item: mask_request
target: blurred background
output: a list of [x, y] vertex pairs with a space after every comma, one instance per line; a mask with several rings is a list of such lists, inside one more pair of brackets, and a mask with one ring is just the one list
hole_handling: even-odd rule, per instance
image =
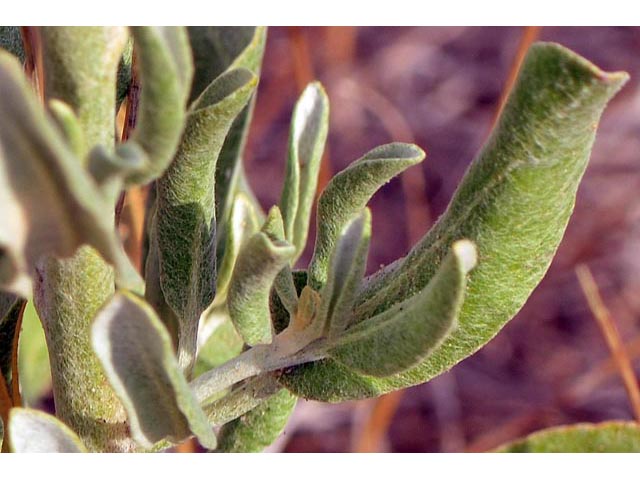
[[[632, 362], [639, 368], [640, 344], [640, 193], [640, 28], [430, 27], [276, 27], [269, 30], [263, 72], [245, 161], [250, 181], [264, 208], [278, 202], [283, 177], [290, 115], [296, 98], [309, 80], [318, 79], [324, 84], [331, 102], [330, 133], [323, 174], [324, 180], [375, 146], [392, 141], [414, 142], [427, 151], [427, 160], [383, 188], [372, 200], [373, 234], [369, 272], [402, 256], [442, 213], [465, 170], [488, 135], [502, 97], [527, 45], [534, 39], [557, 42], [572, 49], [606, 70], [627, 70], [632, 79], [610, 105], [601, 122], [592, 158], [578, 195], [576, 209], [558, 253], [548, 273], [520, 313], [486, 347], [434, 381], [382, 399], [331, 405], [301, 400], [283, 436], [270, 450], [293, 452], [346, 452], [350, 451], [439, 452], [483, 451], [538, 429], [560, 424], [634, 418], [634, 411], [602, 331], [589, 308], [574, 269], [580, 262], [588, 265]], [[300, 262], [305, 266], [310, 252]]]
[[[293, 452], [482, 452], [541, 428], [562, 424], [640, 418], [640, 396], [632, 366], [640, 367], [640, 181], [640, 28], [466, 27], [273, 27], [269, 31], [261, 81], [245, 159], [249, 180], [264, 209], [278, 202], [284, 173], [289, 121], [295, 100], [307, 83], [317, 78], [324, 84], [331, 102], [330, 133], [319, 184], [375, 146], [393, 141], [414, 142], [427, 151], [427, 159], [384, 187], [372, 200], [373, 228], [369, 273], [405, 254], [443, 212], [466, 168], [489, 134], [503, 98], [531, 41], [555, 41], [571, 48], [605, 70], [627, 70], [632, 79], [609, 106], [601, 122], [590, 165], [579, 190], [575, 212], [550, 271], [518, 315], [486, 347], [445, 374], [428, 383], [377, 399], [333, 405], [301, 400], [284, 433], [268, 451]], [[23, 328], [33, 334], [21, 336], [20, 359], [26, 399], [52, 410], [45, 373], [37, 369], [48, 363], [37, 358], [47, 354], [37, 345], [38, 320], [32, 312], [25, 316]], [[575, 271], [579, 264], [589, 267], [607, 311], [594, 318]], [[299, 264], [305, 267], [311, 254], [309, 247]], [[589, 296], [597, 301], [597, 291]]]

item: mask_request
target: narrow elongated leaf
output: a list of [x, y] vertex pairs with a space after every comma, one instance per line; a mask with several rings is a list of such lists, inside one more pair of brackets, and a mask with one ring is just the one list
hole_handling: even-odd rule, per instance
[[450, 252], [429, 284], [423, 291], [382, 313], [358, 324], [344, 332], [337, 342], [337, 346], [329, 349], [330, 356], [349, 368], [365, 375], [384, 377], [399, 373], [419, 363], [442, 342], [455, 328], [458, 316], [463, 300], [467, 274], [476, 264], [476, 253], [474, 245], [470, 241], [462, 240], [453, 244]]
[[637, 423], [629, 422], [606, 422], [598, 424], [578, 424], [551, 428], [536, 432], [524, 438], [500, 447], [495, 451], [505, 453], [640, 453], [640, 427]]
[[405, 258], [372, 277], [356, 301], [355, 321], [366, 320], [413, 295], [429, 283], [451, 243], [457, 238], [468, 238], [476, 244], [479, 254], [479, 264], [470, 276], [457, 330], [421, 364], [402, 374], [382, 379], [356, 375], [344, 367], [327, 360], [301, 366], [281, 378], [287, 386], [303, 397], [332, 401], [368, 397], [428, 381], [472, 354], [492, 338], [521, 307], [545, 273], [561, 239], [575, 202], [575, 194], [589, 157], [595, 134], [595, 129], [603, 109], [629, 77], [623, 73], [607, 74], [574, 53], [554, 44], [538, 44], [531, 49], [525, 60], [517, 83], [493, 134], [469, 169], [445, 213], [434, 227]]
[[315, 196], [319, 170], [328, 131], [329, 111], [329, 102], [326, 94], [320, 83], [316, 82], [306, 87], [294, 109], [289, 140], [289, 151], [284, 184], [280, 203], [285, 225], [286, 239], [296, 247], [296, 255], [292, 263], [300, 256], [306, 245], [311, 209]]
[[[107, 212], [113, 209], [104, 200], [95, 184], [66, 145], [52, 121], [37, 102], [15, 58], [5, 52], [0, 52], [0, 217], [4, 219], [0, 226], [0, 287], [27, 298], [31, 296], [31, 276], [37, 261], [45, 255], [68, 257], [82, 244], [90, 244], [108, 261], [114, 264], [118, 273], [118, 282], [137, 290], [139, 279], [123, 252]], [[41, 201], [46, 196], [47, 202]]]
[[297, 398], [284, 388], [247, 413], [223, 426], [219, 434], [220, 438], [218, 450], [222, 452], [259, 452], [274, 442], [284, 429], [290, 416], [295, 408]]
[[277, 275], [290, 260], [295, 252], [294, 247], [286, 242], [272, 240], [269, 236], [261, 231], [250, 238], [242, 249], [238, 257], [229, 288], [228, 301], [228, 307], [231, 318], [236, 328], [247, 344], [251, 345], [271, 343], [272, 338], [272, 329], [269, 306], [269, 297], [271, 288]]
[[9, 441], [11, 450], [15, 453], [83, 453], [87, 450], [76, 434], [66, 425], [53, 416], [40, 411], [24, 408], [14, 408], [10, 411], [9, 422]]
[[365, 207], [370, 198], [379, 188], [405, 169], [422, 161], [425, 155], [421, 149], [414, 145], [399, 143], [393, 143], [375, 148], [334, 177], [323, 192], [318, 201], [316, 242], [313, 257], [309, 266], [309, 285], [317, 291], [326, 283], [329, 260], [339, 234], [350, 219]]
[[131, 32], [135, 43], [140, 74], [141, 92], [136, 126], [131, 135], [131, 140], [125, 144], [125, 150], [120, 149], [120, 154], [126, 157], [126, 149], [133, 145], [138, 146], [144, 153], [143, 163], [127, 173], [127, 182], [132, 183], [144, 184], [160, 176], [170, 164], [180, 140], [186, 116], [186, 104], [193, 75], [193, 67], [187, 33], [185, 27], [132, 27]]
[[362, 213], [349, 222], [338, 239], [330, 264], [327, 283], [321, 293], [322, 302], [320, 308], [319, 321], [328, 337], [333, 338], [340, 334], [349, 324], [352, 319], [352, 310], [355, 298], [365, 272], [371, 233], [371, 214], [369, 209], [364, 209]]
[[234, 119], [246, 103], [256, 85], [256, 79], [248, 70], [233, 70], [220, 77], [205, 90], [190, 110], [184, 134], [174, 161], [157, 183], [156, 214], [152, 234], [157, 240], [160, 284], [164, 298], [177, 317], [179, 325], [178, 338], [178, 356], [181, 366], [189, 373], [195, 358], [197, 329], [199, 316], [213, 301], [215, 290], [216, 260], [215, 255], [215, 209], [213, 192], [216, 161], [226, 135]]
[[109, 151], [113, 151], [115, 132], [115, 113], [116, 78], [119, 61], [127, 39], [127, 27], [45, 26], [38, 28], [41, 39], [46, 100], [57, 99], [64, 101], [74, 112], [86, 140], [85, 149], [78, 157], [85, 164], [85, 157], [89, 149], [96, 145], [100, 145]]
[[142, 446], [148, 448], [165, 439], [174, 442], [179, 442], [195, 434], [200, 442], [208, 448], [215, 448], [216, 439], [203, 411], [196, 400], [178, 366], [169, 335], [151, 307], [132, 294], [120, 292], [98, 314], [92, 329], [92, 343], [111, 383], [126, 409], [133, 437]]
[[[266, 39], [267, 27], [241, 26], [230, 27], [216, 26], [199, 27], [195, 26], [188, 29], [194, 58], [195, 74], [191, 94], [191, 101], [195, 100], [207, 86], [225, 71], [238, 68], [248, 69], [258, 78], [260, 74], [261, 65]], [[241, 161], [256, 94], [234, 121], [224, 142], [217, 164], [215, 192], [216, 216], [219, 228], [218, 235], [220, 239], [217, 256], [219, 264], [221, 263], [226, 245], [226, 229], [235, 195], [240, 190], [239, 185], [245, 182]]]

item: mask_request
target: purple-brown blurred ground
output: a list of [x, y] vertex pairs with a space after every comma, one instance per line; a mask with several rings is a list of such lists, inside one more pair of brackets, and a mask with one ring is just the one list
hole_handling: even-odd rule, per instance
[[[590, 165], [579, 192], [575, 213], [550, 272], [517, 317], [485, 348], [433, 382], [406, 390], [382, 448], [394, 452], [422, 452], [482, 450], [543, 427], [566, 423], [632, 418], [630, 406], [615, 368], [601, 374], [609, 352], [577, 284], [574, 265], [585, 261], [591, 268], [626, 343], [638, 337], [640, 305], [640, 150], [640, 28], [573, 28], [551, 27], [541, 29], [540, 40], [560, 42], [607, 70], [627, 70], [632, 79], [610, 106], [601, 123]], [[413, 171], [425, 203], [420, 209], [432, 221], [441, 214], [468, 164], [485, 139], [522, 33], [522, 28], [387, 28], [371, 27], [339, 30], [316, 27], [300, 29], [272, 28], [269, 33], [263, 74], [246, 160], [250, 181], [265, 208], [279, 201], [291, 109], [306, 77], [304, 55], [295, 69], [294, 59], [305, 39], [314, 76], [324, 83], [331, 101], [329, 156], [334, 171], [342, 168], [374, 146], [394, 140], [413, 139], [428, 152], [424, 164]], [[292, 420], [273, 450], [327, 452], [351, 451], [361, 420], [365, 418], [372, 402], [353, 402], [335, 406], [301, 401]], [[370, 272], [404, 254], [410, 246], [402, 184], [397, 180], [384, 187], [373, 201], [373, 242], [369, 261]]]

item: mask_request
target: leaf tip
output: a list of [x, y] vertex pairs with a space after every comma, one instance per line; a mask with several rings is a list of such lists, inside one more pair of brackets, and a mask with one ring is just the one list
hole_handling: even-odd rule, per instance
[[477, 249], [475, 245], [472, 241], [465, 239], [454, 242], [452, 249], [459, 262], [464, 274], [466, 274], [472, 270], [476, 266], [477, 260]]

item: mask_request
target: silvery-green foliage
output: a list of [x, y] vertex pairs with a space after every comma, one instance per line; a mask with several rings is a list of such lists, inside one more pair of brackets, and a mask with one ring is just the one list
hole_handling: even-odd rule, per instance
[[[367, 397], [427, 381], [481, 348], [514, 315], [543, 276], [562, 237], [593, 142], [596, 124], [607, 102], [627, 80], [624, 73], [606, 73], [561, 46], [540, 43], [531, 49], [511, 97], [493, 134], [464, 177], [445, 214], [406, 257], [365, 278], [373, 217], [366, 204], [380, 187], [426, 156], [418, 146], [394, 142], [371, 150], [332, 178], [317, 202], [315, 250], [307, 269], [292, 271], [306, 244], [329, 119], [329, 100], [320, 83], [312, 83], [302, 93], [292, 113], [286, 169], [279, 202], [264, 215], [243, 172], [242, 158], [267, 35], [264, 27], [59, 27], [42, 27], [46, 108], [39, 103], [14, 55], [0, 51], [0, 361], [3, 382], [9, 383], [18, 321], [26, 299], [33, 298], [46, 335], [58, 418], [28, 409], [12, 408], [5, 430], [13, 451], [160, 451], [195, 436], [204, 448], [226, 452], [263, 450], [282, 432], [299, 396], [328, 402]], [[149, 183], [143, 279], [133, 270], [113, 227], [114, 205], [124, 189]], [[599, 448], [602, 443], [637, 449], [637, 429], [616, 425], [546, 433], [503, 448], [511, 451], [570, 448]], [[141, 89], [136, 125], [125, 143], [114, 141], [115, 111], [130, 84], [132, 68], [136, 69]], [[16, 30], [1, 29], [0, 43], [16, 54]]]

